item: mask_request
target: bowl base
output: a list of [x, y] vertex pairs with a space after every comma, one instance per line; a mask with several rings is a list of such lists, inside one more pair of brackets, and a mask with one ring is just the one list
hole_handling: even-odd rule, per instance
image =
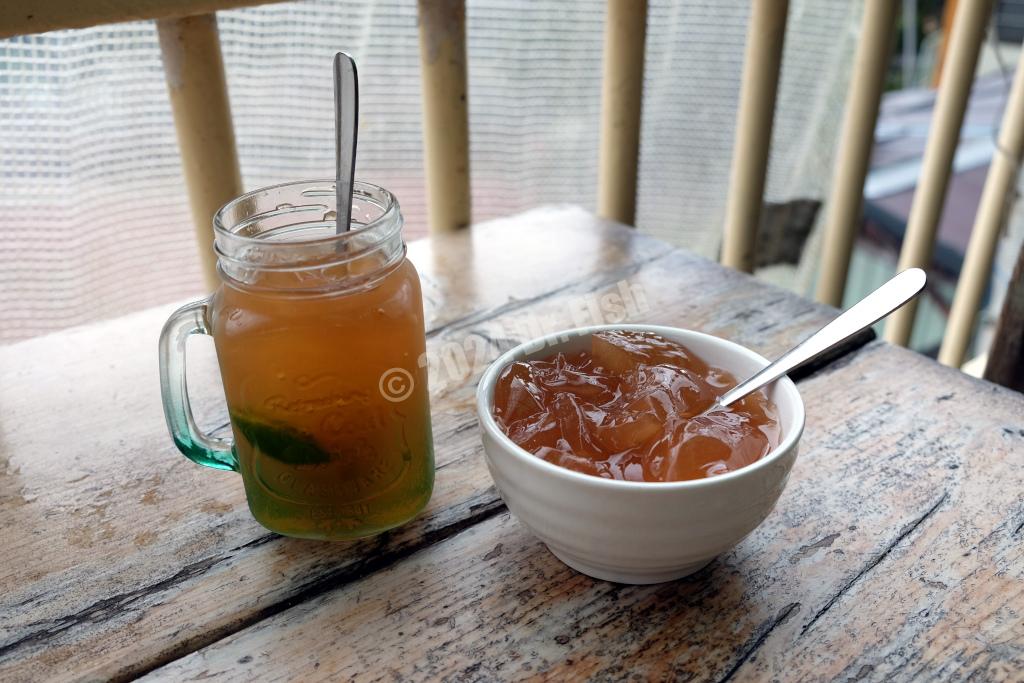
[[662, 583], [682, 578], [694, 573], [707, 566], [714, 558], [703, 559], [693, 563], [670, 569], [646, 570], [600, 566], [595, 566], [584, 559], [562, 550], [557, 550], [550, 545], [546, 545], [550, 552], [559, 560], [571, 568], [593, 578], [617, 583], [635, 585], [644, 585]]

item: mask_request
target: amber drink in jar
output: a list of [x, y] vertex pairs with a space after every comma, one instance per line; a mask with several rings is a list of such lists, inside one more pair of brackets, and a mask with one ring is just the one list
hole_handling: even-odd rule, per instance
[[[241, 472], [251, 514], [267, 528], [285, 535], [321, 539], [348, 539], [375, 534], [409, 521], [423, 508], [431, 495], [434, 470], [426, 371], [424, 320], [418, 274], [405, 255], [400, 207], [394, 196], [383, 188], [356, 182], [350, 231], [336, 232], [333, 181], [308, 181], [265, 188], [240, 197], [223, 207], [213, 221], [221, 284], [212, 297], [179, 310], [166, 325], [161, 351], [163, 388], [168, 423], [179, 449], [198, 463]], [[181, 373], [183, 338], [194, 332], [213, 334], [234, 437], [232, 444], [199, 433], [191, 419]]]

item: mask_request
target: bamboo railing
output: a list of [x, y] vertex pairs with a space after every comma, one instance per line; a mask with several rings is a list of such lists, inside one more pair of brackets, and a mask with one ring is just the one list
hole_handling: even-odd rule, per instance
[[[106, 0], [97, 3], [72, 0], [22, 0], [0, 4], [0, 38], [131, 20], [152, 20], [156, 22], [200, 254], [209, 286], [216, 283], [211, 220], [216, 209], [242, 191], [215, 11], [260, 4], [262, 0]], [[462, 229], [471, 222], [471, 204], [465, 0], [418, 0], [424, 113], [425, 169], [431, 231]], [[817, 298], [830, 305], [840, 305], [862, 209], [863, 190], [899, 3], [894, 0], [865, 0], [849, 95], [846, 104], [827, 211]], [[752, 0], [723, 233], [722, 263], [741, 270], [752, 272], [765, 183], [788, 12], [788, 0]], [[628, 225], [635, 221], [648, 0], [607, 0], [598, 197], [598, 213]], [[928, 267], [984, 32], [992, 10], [992, 0], [950, 3], [946, 24], [953, 27], [944, 50], [935, 112], [898, 267]], [[1024, 148], [1024, 60], [1018, 67], [1001, 127], [997, 151], [985, 185], [940, 356], [942, 363], [957, 366], [964, 361]], [[912, 303], [895, 314], [886, 327], [886, 339], [898, 344], [908, 343], [916, 309]]]

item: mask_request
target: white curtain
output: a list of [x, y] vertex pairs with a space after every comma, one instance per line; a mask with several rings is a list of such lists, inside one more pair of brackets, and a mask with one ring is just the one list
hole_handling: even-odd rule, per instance
[[[0, 302], [4, 307], [0, 344], [201, 294], [202, 286], [154, 24], [146, 21], [0, 40]], [[393, 189], [404, 207], [409, 237], [425, 235], [418, 34], [414, 0], [312, 0], [221, 12], [218, 16], [245, 188], [332, 174], [331, 55], [341, 48], [354, 55], [360, 67], [361, 107], [357, 177]], [[595, 208], [604, 0], [469, 0], [467, 9], [474, 220], [483, 220], [544, 203], [567, 202]], [[641, 229], [713, 257], [720, 239], [749, 3], [745, 1], [650, 0], [637, 223]], [[862, 3], [791, 0], [766, 198], [775, 201], [825, 197]]]

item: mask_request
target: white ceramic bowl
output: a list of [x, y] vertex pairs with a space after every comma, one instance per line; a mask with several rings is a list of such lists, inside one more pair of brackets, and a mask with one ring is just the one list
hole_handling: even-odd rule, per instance
[[741, 380], [769, 363], [765, 358], [737, 344], [710, 335], [681, 329], [648, 325], [602, 325], [561, 332], [523, 344], [502, 355], [485, 372], [477, 389], [477, 407], [487, 465], [501, 496], [517, 519], [541, 539], [560, 560], [580, 572], [600, 579], [633, 584], [657, 583], [683, 577], [702, 568], [718, 555], [736, 545], [767, 517], [781, 494], [797, 454], [797, 444], [804, 427], [804, 405], [794, 383], [786, 377], [774, 384], [768, 392], [778, 409], [782, 430], [782, 444], [761, 460], [736, 471], [706, 479], [679, 482], [653, 483], [609, 480], [583, 474], [550, 463], [520, 448], [501, 431], [492, 416], [495, 383], [502, 369], [515, 360], [544, 357], [559, 350], [576, 351], [589, 347], [589, 335], [598, 330], [619, 329], [651, 332], [686, 345], [708, 363], [729, 370]]

